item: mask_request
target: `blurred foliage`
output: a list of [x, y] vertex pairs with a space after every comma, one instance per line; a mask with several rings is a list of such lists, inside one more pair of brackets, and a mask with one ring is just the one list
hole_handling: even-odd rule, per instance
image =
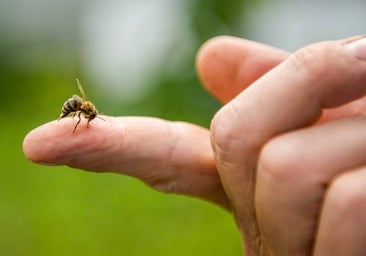
[[[246, 1], [234, 0], [228, 2], [217, 0], [208, 1], [206, 0], [198, 0], [188, 2], [189, 12], [191, 15], [191, 26], [197, 39], [199, 45], [208, 39], [214, 36], [224, 34], [229, 34], [236, 35], [243, 33], [241, 25], [243, 12], [245, 11], [245, 7], [247, 6]], [[252, 5], [257, 1], [251, 1]]]
[[186, 13], [190, 15], [189, 20], [190, 28], [192, 32], [192, 37], [184, 40], [188, 40], [193, 43], [192, 51], [179, 65], [179, 72], [171, 73], [162, 73], [159, 79], [154, 82], [158, 83], [157, 89], [143, 100], [149, 107], [150, 111], [152, 110], [151, 106], [158, 106], [156, 112], [149, 114], [175, 120], [183, 120], [203, 125], [207, 127], [213, 115], [218, 109], [220, 104], [208, 95], [201, 86], [194, 69], [196, 52], [203, 43], [214, 36], [221, 35], [239, 35], [243, 33], [241, 23], [246, 6], [245, 1], [236, 0], [230, 1], [226, 1], [214, 0], [210, 1], [204, 0], [194, 0], [186, 2]]
[[[78, 36], [75, 27], [76, 18], [67, 19], [70, 25], [67, 29], [54, 27], [49, 35], [38, 31], [18, 31], [8, 23], [3, 15], [0, 19], [0, 74], [0, 118], [1, 124], [0, 171], [0, 255], [54, 255], [241, 255], [241, 240], [230, 215], [220, 209], [209, 204], [183, 197], [155, 193], [134, 179], [111, 174], [98, 174], [72, 170], [66, 167], [37, 166], [25, 160], [22, 151], [22, 140], [29, 130], [47, 121], [57, 118], [63, 101], [75, 92], [74, 79], [79, 76], [83, 69], [79, 62]], [[246, 5], [246, 1], [190, 0], [186, 5], [193, 37], [188, 40], [194, 42], [191, 54], [178, 64], [179, 72], [165, 72], [163, 65], [158, 79], [153, 81], [157, 86], [139, 102], [129, 106], [116, 104], [107, 114], [123, 115], [152, 115], [174, 120], [184, 120], [208, 126], [210, 119], [220, 105], [202, 89], [195, 73], [194, 62], [196, 51], [205, 40], [220, 34], [241, 34], [241, 15]], [[99, 106], [103, 106], [103, 100], [92, 90], [88, 90]], [[1, 9], [8, 8], [11, 16], [11, 1]], [[53, 37], [58, 33], [62, 33], [63, 37]]]

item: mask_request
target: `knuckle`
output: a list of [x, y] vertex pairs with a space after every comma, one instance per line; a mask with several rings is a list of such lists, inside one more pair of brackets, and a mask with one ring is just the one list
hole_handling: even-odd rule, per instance
[[242, 153], [245, 149], [245, 146], [248, 141], [248, 136], [242, 136], [248, 133], [246, 125], [243, 125], [243, 121], [240, 114], [236, 108], [235, 102], [231, 102], [219, 111], [214, 117], [211, 123], [211, 144], [214, 152], [215, 158], [217, 163], [221, 166], [225, 165], [229, 167], [235, 166], [243, 161], [243, 157]]
[[228, 104], [217, 113], [214, 117], [211, 123], [211, 142], [215, 149], [217, 147], [228, 150], [231, 149], [232, 142], [237, 141], [237, 131], [240, 121], [232, 121], [239, 119], [238, 114], [235, 110], [235, 108], [232, 104]]
[[312, 45], [303, 48], [291, 55], [289, 63], [297, 72], [308, 74], [311, 74], [311, 77], [321, 77], [325, 72], [329, 71], [329, 55], [333, 47], [326, 42], [318, 44]]
[[326, 41], [324, 42], [313, 44], [300, 49], [291, 55], [288, 62], [285, 62], [289, 70], [293, 70], [296, 72], [300, 73], [301, 77], [305, 76], [310, 79], [314, 79], [314, 82], [321, 78], [322, 79], [328, 81], [328, 79], [332, 79], [333, 75], [337, 75], [341, 72], [349, 72], [349, 64], [347, 58], [345, 58], [343, 47], [339, 42]]
[[326, 202], [331, 205], [329, 206], [333, 209], [339, 214], [345, 217], [355, 217], [354, 215], [358, 213], [361, 207], [365, 210], [366, 202], [366, 195], [363, 181], [352, 176], [352, 172], [341, 175], [338, 176], [331, 185], [327, 193]]
[[280, 136], [272, 139], [267, 143], [263, 147], [260, 153], [258, 163], [258, 169], [259, 175], [265, 175], [271, 182], [276, 183], [285, 183], [291, 185], [297, 184], [299, 181], [298, 177], [304, 169], [303, 164], [301, 160], [301, 145], [286, 138], [286, 136]]
[[333, 42], [329, 41], [311, 45], [303, 48], [291, 55], [288, 60], [283, 63], [285, 69], [291, 74], [295, 74], [295, 84], [300, 84], [306, 87], [309, 92], [312, 96], [320, 101], [321, 106], [328, 108], [340, 106], [348, 101], [352, 100], [365, 94], [364, 84], [365, 76], [365, 66], [363, 62], [359, 62], [353, 57], [345, 51], [344, 42]]

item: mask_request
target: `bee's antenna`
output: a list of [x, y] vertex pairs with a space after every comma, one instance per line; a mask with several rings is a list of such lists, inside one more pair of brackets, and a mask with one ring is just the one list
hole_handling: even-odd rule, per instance
[[85, 92], [79, 80], [80, 79], [76, 79], [77, 83], [77, 85], [81, 93], [84, 100], [87, 100], [87, 97]]

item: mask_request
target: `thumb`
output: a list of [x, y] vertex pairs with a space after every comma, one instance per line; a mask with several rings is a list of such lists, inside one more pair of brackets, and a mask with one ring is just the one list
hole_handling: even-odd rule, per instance
[[199, 76], [205, 88], [219, 100], [226, 103], [232, 99], [268, 71], [279, 64], [289, 56], [288, 52], [256, 42], [238, 38], [226, 36], [220, 36], [209, 40], [202, 46], [197, 55], [196, 64]]

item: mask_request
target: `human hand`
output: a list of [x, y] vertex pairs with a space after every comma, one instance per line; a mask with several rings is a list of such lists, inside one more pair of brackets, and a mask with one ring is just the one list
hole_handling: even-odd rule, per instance
[[[239, 136], [236, 146], [240, 146], [242, 139], [248, 139], [241, 133], [235, 134], [240, 128], [257, 123], [247, 123], [248, 119], [232, 120], [225, 118], [232, 106], [239, 105], [239, 99], [250, 92], [258, 95], [258, 99], [276, 95], [258, 94], [261, 88], [255, 84], [264, 83], [263, 89], [269, 90], [272, 80], [276, 84], [283, 70], [296, 57], [291, 58], [255, 83], [254, 89], [246, 90], [238, 98], [227, 105], [217, 114], [213, 123], [213, 143], [216, 153], [218, 167], [221, 177], [217, 173], [215, 162], [211, 152], [209, 131], [191, 124], [169, 122], [151, 118], [114, 118], [104, 117], [106, 122], [95, 120], [91, 128], [75, 134], [70, 133], [70, 127], [74, 126], [70, 119], [63, 120], [59, 123], [53, 122], [40, 127], [30, 133], [24, 140], [24, 152], [31, 161], [52, 164], [65, 164], [79, 168], [96, 171], [110, 171], [122, 173], [137, 177], [161, 191], [191, 195], [215, 202], [234, 211], [245, 240], [247, 251], [260, 256], [258, 249], [280, 252], [284, 251], [293, 252], [291, 242], [276, 248], [276, 239], [281, 234], [288, 234], [287, 229], [278, 231], [274, 236], [267, 231], [263, 224], [273, 224], [273, 216], [266, 216], [269, 210], [256, 213], [254, 209], [266, 203], [254, 199], [255, 186], [253, 178], [256, 174], [256, 168], [235, 168], [255, 155], [247, 148], [231, 147], [235, 141], [229, 136], [226, 145], [223, 141], [227, 135]], [[251, 42], [224, 37], [212, 41], [203, 47], [198, 58], [198, 70], [205, 84], [213, 94], [225, 102], [229, 100], [266, 72], [287, 58], [287, 53]], [[323, 115], [322, 121], [338, 117], [358, 114], [360, 109], [354, 106], [362, 106], [363, 100]], [[282, 132], [274, 132], [273, 127], [269, 126], [249, 134], [258, 139], [265, 133], [266, 140], [254, 150], [259, 154], [261, 147], [270, 148], [273, 142], [266, 144], [272, 137]], [[288, 117], [281, 115], [279, 120], [267, 113], [259, 120], [278, 123]], [[236, 166], [223, 156], [237, 157], [244, 152], [242, 161]], [[300, 249], [305, 253], [310, 249], [307, 240], [290, 239], [305, 245]], [[224, 149], [225, 145], [233, 149], [226, 156], [218, 147]], [[314, 237], [315, 228], [299, 238]], [[316, 221], [316, 217], [307, 215], [300, 219]], [[228, 126], [227, 132], [218, 133], [218, 128]], [[313, 79], [317, 80], [322, 72], [315, 72]], [[257, 190], [263, 194], [260, 190], [260, 179], [258, 179]], [[252, 157], [253, 167], [259, 161]], [[258, 115], [263, 114], [266, 109], [259, 109]], [[309, 205], [304, 204], [301, 209], [308, 209]], [[269, 102], [277, 103], [274, 96]], [[249, 111], [246, 106], [239, 111]], [[257, 108], [252, 112], [252, 118], [256, 114]], [[310, 77], [312, 72], [304, 72]], [[319, 53], [327, 54], [324, 49]], [[360, 77], [357, 69], [354, 73]], [[236, 121], [239, 126], [234, 129]], [[364, 93], [359, 86], [360, 94]], [[247, 175], [249, 179], [241, 179]], [[348, 78], [351, 85], [353, 80]], [[290, 97], [293, 92], [288, 91]], [[270, 185], [275, 188], [276, 183]], [[307, 189], [306, 193], [313, 191]], [[266, 110], [271, 112], [272, 108]], [[300, 87], [305, 90], [305, 86]]]
[[[227, 209], [231, 207], [218, 175], [212, 152], [209, 130], [196, 125], [182, 122], [172, 122], [156, 118], [146, 117], [114, 117], [102, 116], [105, 121], [94, 119], [88, 130], [82, 122], [74, 134], [72, 130], [75, 125], [75, 120], [68, 118], [50, 122], [35, 129], [26, 136], [23, 143], [23, 149], [27, 158], [36, 163], [52, 165], [67, 165], [71, 167], [98, 172], [115, 172], [136, 177], [157, 190], [168, 193], [174, 193], [192, 196], [213, 202]], [[223, 51], [230, 54], [225, 62], [213, 60], [213, 66], [199, 68], [200, 74], [210, 76], [213, 68], [221, 71], [218, 78], [222, 79], [215, 85], [209, 82], [207, 86], [211, 92], [224, 102], [228, 100], [247, 86], [264, 73], [287, 57], [287, 53], [267, 46], [239, 39], [225, 37], [213, 40], [215, 47], [208, 47], [208, 52]], [[236, 78], [230, 75], [240, 67], [245, 68], [243, 73], [238, 72]], [[206, 46], [201, 52], [206, 55]]]
[[[315, 44], [300, 50], [289, 57], [282, 63], [257, 80], [220, 110], [214, 118], [211, 127], [212, 143], [219, 175], [229, 199], [246, 246], [247, 255], [364, 255], [366, 250], [364, 242], [366, 238], [366, 170], [364, 166], [366, 162], [366, 118], [359, 116], [365, 113], [366, 107], [364, 96], [366, 92], [366, 38], [356, 43], [364, 48], [354, 48], [346, 45], [360, 38], [352, 38], [345, 40]], [[201, 57], [201, 66], [210, 66], [209, 55]]]

